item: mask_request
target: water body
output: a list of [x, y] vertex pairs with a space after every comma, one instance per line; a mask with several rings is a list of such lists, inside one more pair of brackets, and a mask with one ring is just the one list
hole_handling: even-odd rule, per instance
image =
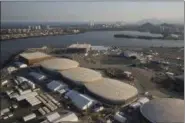
[[95, 31], [93, 32], [88, 32], [80, 34], [75, 35], [57, 36], [53, 36], [39, 37], [23, 39], [17, 39], [1, 42], [1, 63], [2, 63], [12, 55], [12, 54], [28, 48], [36, 48], [44, 46], [44, 45], [49, 46], [57, 47], [61, 47], [64, 45], [69, 45], [73, 43], [89, 43], [93, 45], [115, 46], [135, 47], [146, 47], [155, 46], [174, 47], [183, 47], [184, 45], [184, 41], [182, 40], [152, 40], [134, 39], [118, 38], [114, 38], [114, 34], [121, 33], [125, 31]]
[[154, 37], [154, 38], [157, 37], [163, 37], [163, 35], [161, 34], [156, 34], [148, 32], [144, 32], [132, 31], [124, 31], [121, 33], [119, 32], [118, 34], [122, 34], [130, 36], [141, 36]]

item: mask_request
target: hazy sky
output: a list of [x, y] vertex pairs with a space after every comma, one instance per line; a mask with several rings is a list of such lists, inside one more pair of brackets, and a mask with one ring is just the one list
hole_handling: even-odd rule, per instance
[[122, 21], [129, 22], [136, 21], [144, 19], [152, 18], [161, 19], [167, 19], [184, 18], [184, 2], [148, 2], [130, 2], [126, 1], [128, 2], [1, 2], [1, 20], [4, 21], [43, 21], [47, 22], [52, 21], [59, 21], [63, 22], [70, 21], [99, 21], [103, 22]]

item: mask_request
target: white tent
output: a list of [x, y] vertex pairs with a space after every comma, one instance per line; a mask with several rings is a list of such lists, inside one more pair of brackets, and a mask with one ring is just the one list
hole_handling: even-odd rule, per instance
[[50, 122], [52, 122], [60, 118], [60, 114], [57, 112], [55, 112], [51, 114], [46, 116], [47, 120]]
[[115, 116], [114, 114], [114, 119], [119, 122], [121, 123], [125, 123], [127, 119], [128, 118], [124, 117], [122, 112], [116, 112]]
[[66, 122], [68, 121], [73, 122], [77, 122], [78, 120], [78, 118], [75, 113], [71, 112], [69, 112], [69, 113], [63, 116], [60, 117], [62, 118], [60, 118], [53, 123], [57, 123]]
[[48, 89], [50, 89], [52, 91], [56, 91], [60, 89], [64, 89], [67, 88], [67, 85], [64, 83], [60, 81], [53, 80], [52, 82], [51, 80], [51, 82], [47, 84]]
[[87, 96], [79, 93], [76, 91], [72, 90], [70, 91], [68, 93], [67, 92], [65, 96], [66, 96], [71, 99], [75, 106], [81, 110], [85, 110], [92, 106], [95, 102], [96, 101]]

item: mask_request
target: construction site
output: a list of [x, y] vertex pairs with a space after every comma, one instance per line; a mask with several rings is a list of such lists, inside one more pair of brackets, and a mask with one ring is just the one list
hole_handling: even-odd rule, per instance
[[[185, 106], [183, 101], [184, 95], [178, 92], [184, 90], [179, 81], [183, 81], [180, 75], [184, 72], [182, 69], [183, 65], [182, 63], [183, 57], [180, 50], [177, 50], [178, 57], [169, 56], [167, 59], [165, 53], [162, 48], [157, 49], [129, 49], [114, 47], [92, 46], [89, 44], [73, 44], [68, 47], [60, 49], [47, 50], [47, 48], [29, 49], [19, 54], [7, 65], [0, 71], [7, 73], [1, 79], [1, 109], [1, 121], [4, 123], [17, 123], [21, 122], [48, 123], [77, 122], [92, 122], [96, 123], [100, 122], [143, 123], [143, 120], [154, 123], [154, 121], [165, 122], [164, 117], [160, 116], [156, 117], [157, 120], [152, 118], [153, 113], [160, 114], [156, 105], [158, 103], [162, 105], [169, 104], [175, 109], [177, 107], [179, 111], [178, 117], [175, 113], [168, 113], [168, 107], [164, 107], [165, 117], [171, 117], [168, 122], [173, 122], [175, 118], [182, 122], [183, 109], [177, 106]], [[161, 78], [156, 79], [156, 75], [160, 72], [159, 71], [176, 81], [167, 88], [158, 84]], [[151, 109], [152, 110], [151, 114], [146, 114], [146, 108]], [[179, 101], [179, 105], [174, 105], [172, 104]]]

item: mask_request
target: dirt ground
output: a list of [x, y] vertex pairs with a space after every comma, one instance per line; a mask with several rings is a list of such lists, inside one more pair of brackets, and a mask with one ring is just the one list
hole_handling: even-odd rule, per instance
[[[123, 58], [115, 58], [111, 59], [111, 58], [104, 55], [94, 56], [87, 56], [87, 57], [75, 55], [74, 54], [73, 59], [79, 62], [81, 67], [84, 67], [94, 69], [102, 69], [113, 68], [117, 68], [126, 71], [130, 71], [136, 79], [136, 80], [134, 83], [137, 89], [142, 93], [147, 91], [151, 93], [153, 95], [160, 98], [167, 97], [176, 97], [180, 98], [177, 94], [171, 93], [162, 89], [158, 87], [157, 86], [155, 83], [151, 82], [151, 77], [154, 76], [155, 72], [155, 71], [148, 69], [144, 69], [133, 67], [128, 67], [129, 62], [131, 64], [135, 62], [133, 60], [131, 61], [128, 60]], [[103, 61], [105, 62], [102, 62]]]

